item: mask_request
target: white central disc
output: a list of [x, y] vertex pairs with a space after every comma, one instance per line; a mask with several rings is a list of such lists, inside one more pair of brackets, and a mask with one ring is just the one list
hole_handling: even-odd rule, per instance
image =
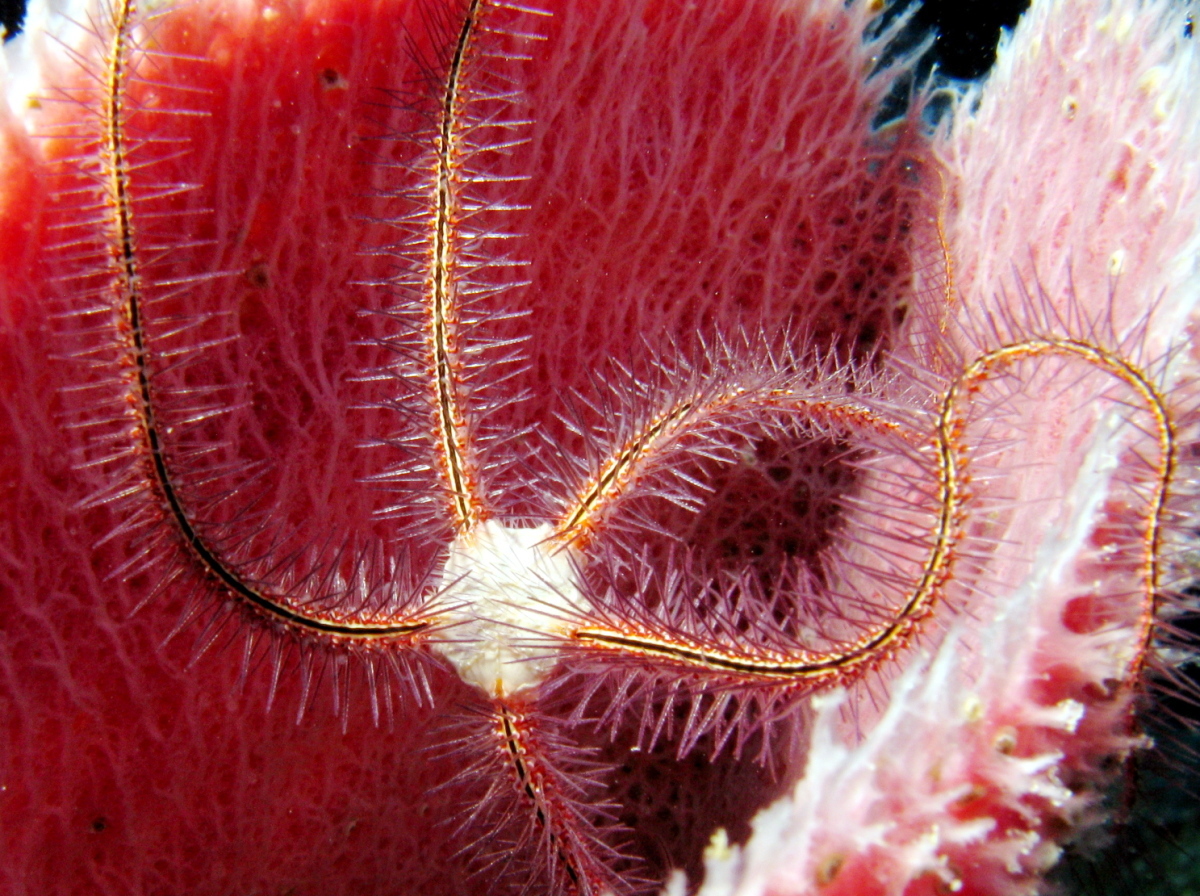
[[430, 645], [454, 666], [463, 680], [477, 686], [492, 696], [510, 695], [541, 682], [556, 662], [564, 634], [564, 619], [575, 615], [586, 606], [568, 550], [551, 537], [555, 529], [548, 525], [522, 529], [509, 528], [492, 519], [457, 537], [451, 545], [441, 581], [441, 601], [451, 606], [445, 638]]

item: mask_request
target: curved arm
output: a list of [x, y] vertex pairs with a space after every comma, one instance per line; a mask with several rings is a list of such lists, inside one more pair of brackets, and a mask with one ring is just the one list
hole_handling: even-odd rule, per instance
[[[1159, 453], [1157, 474], [1146, 515], [1143, 585], [1144, 593], [1138, 641], [1141, 649], [1134, 668], [1141, 668], [1150, 646], [1160, 593], [1160, 554], [1165, 507], [1176, 464], [1175, 424], [1162, 393], [1142, 370], [1118, 355], [1083, 341], [1068, 338], [1038, 337], [1008, 344], [984, 353], [966, 365], [943, 393], [936, 419], [935, 449], [937, 454], [939, 507], [928, 553], [920, 573], [904, 601], [884, 623], [839, 649], [826, 651], [792, 651], [737, 649], [701, 643], [696, 639], [622, 626], [576, 624], [569, 629], [569, 640], [579, 646], [683, 665], [696, 672], [732, 676], [750, 683], [803, 683], [815, 687], [846, 682], [890, 657], [907, 642], [933, 610], [944, 583], [950, 578], [964, 515], [967, 449], [960, 440], [964, 424], [963, 408], [980, 385], [994, 373], [1021, 360], [1049, 355], [1077, 358], [1133, 388], [1156, 422]], [[617, 458], [628, 467], [635, 466], [634, 450], [628, 449]], [[861, 422], [873, 422], [865, 411], [859, 411]]]

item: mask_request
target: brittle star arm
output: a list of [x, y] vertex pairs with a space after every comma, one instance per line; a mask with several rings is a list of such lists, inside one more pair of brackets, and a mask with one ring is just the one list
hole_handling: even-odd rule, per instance
[[[848, 643], [820, 651], [804, 649], [783, 651], [725, 646], [637, 626], [581, 623], [570, 626], [567, 637], [574, 645], [684, 666], [696, 671], [752, 682], [818, 687], [851, 680], [901, 650], [933, 610], [952, 571], [968, 498], [965, 473], [970, 451], [961, 439], [970, 398], [985, 381], [1020, 360], [1050, 355], [1080, 360], [1130, 387], [1156, 421], [1158, 456], [1153, 490], [1144, 514], [1142, 577], [1138, 668], [1149, 650], [1160, 591], [1160, 559], [1163, 519], [1175, 465], [1176, 439], [1171, 414], [1162, 394], [1145, 372], [1118, 355], [1078, 339], [1046, 337], [1011, 343], [981, 354], [963, 367], [941, 395], [934, 426], [938, 507], [928, 542], [928, 552], [904, 599], [892, 607], [887, 618]], [[741, 396], [731, 394], [701, 407], [695, 402], [681, 402], [659, 415], [620, 448], [563, 519], [558, 537], [564, 541], [587, 538], [592, 521], [606, 512], [645, 465], [700, 414], [711, 413]], [[889, 424], [867, 409], [798, 399], [792, 409], [851, 427], [877, 427]], [[777, 391], [763, 400], [786, 403], [790, 397]]]
[[[835, 650], [777, 650], [726, 645], [635, 626], [582, 623], [570, 625], [568, 639], [577, 646], [610, 650], [654, 660], [662, 660], [721, 675], [765, 681], [809, 682], [819, 684], [852, 676], [857, 669], [895, 651], [931, 609], [948, 564], [959, 504], [957, 479], [951, 454], [944, 454], [942, 461], [941, 492], [930, 557], [906, 601], [892, 611], [888, 621]], [[700, 423], [744, 404], [765, 411], [784, 411], [838, 432], [868, 431], [916, 445], [921, 439], [899, 424], [862, 405], [801, 395], [785, 389], [750, 390], [736, 389], [717, 396], [680, 401], [658, 415], [624, 443], [584, 490], [574, 506], [562, 517], [557, 536], [563, 543], [587, 543], [597, 522], [607, 515], [639, 476], [680, 437]]]
[[962, 424], [961, 407], [966, 404], [972, 391], [997, 371], [1023, 360], [1049, 356], [1080, 360], [1129, 387], [1154, 421], [1157, 455], [1151, 489], [1143, 515], [1141, 571], [1141, 603], [1136, 643], [1138, 650], [1131, 664], [1131, 673], [1141, 672], [1149, 654], [1162, 598], [1162, 557], [1164, 530], [1169, 501], [1178, 463], [1178, 440], [1175, 417], [1163, 392], [1148, 373], [1130, 360], [1110, 350], [1083, 340], [1057, 336], [1042, 336], [1010, 343], [984, 353], [967, 365], [945, 397], [939, 431], [939, 440], [947, 446], [945, 450], [963, 457], [966, 449], [953, 439]]
[[433, 378], [437, 413], [440, 459], [450, 489], [454, 518], [459, 529], [470, 529], [479, 521], [479, 501], [475, 496], [473, 479], [467, 461], [467, 446], [462, 409], [456, 392], [454, 361], [451, 346], [456, 317], [453, 299], [454, 219], [457, 209], [455, 169], [460, 151], [462, 89], [468, 52], [475, 35], [483, 0], [470, 0], [451, 57], [441, 101], [441, 119], [436, 139], [436, 160], [434, 181], [435, 203], [431, 259], [428, 283], [430, 318], [428, 339], [433, 363]]
[[137, 423], [136, 433], [148, 458], [152, 483], [184, 545], [208, 577], [254, 612], [263, 617], [303, 631], [342, 638], [412, 642], [436, 623], [435, 617], [420, 612], [398, 618], [360, 619], [335, 618], [301, 611], [290, 605], [286, 599], [254, 584], [241, 575], [198, 530], [181, 497], [170, 466], [163, 431], [156, 417], [157, 402], [152, 381], [153, 354], [146, 330], [143, 291], [132, 196], [131, 169], [128, 159], [125, 106], [136, 11], [135, 0], [124, 0], [113, 11], [113, 33], [107, 56], [103, 131], [116, 285], [124, 346], [134, 373], [132, 404]]

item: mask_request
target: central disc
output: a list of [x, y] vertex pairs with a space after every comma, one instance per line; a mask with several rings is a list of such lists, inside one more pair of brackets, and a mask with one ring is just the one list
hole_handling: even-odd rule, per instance
[[462, 679], [495, 697], [513, 694], [541, 682], [556, 662], [562, 635], [553, 631], [555, 620], [576, 615], [587, 603], [581, 593], [569, 550], [552, 538], [554, 530], [550, 524], [517, 530], [492, 519], [459, 534], [450, 546], [442, 577], [440, 601], [450, 606], [445, 638], [430, 645], [453, 665]]

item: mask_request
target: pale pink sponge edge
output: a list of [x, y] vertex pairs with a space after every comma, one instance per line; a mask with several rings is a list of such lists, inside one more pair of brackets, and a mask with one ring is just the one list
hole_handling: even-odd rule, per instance
[[[1124, 448], [1111, 428], [1096, 424], [1090, 445], [1049, 434], [1070, 402], [1018, 394], [1015, 413], [1024, 415], [1023, 449], [1049, 465], [1069, 499], [1056, 520], [1039, 520], [1040, 510], [1016, 515], [1002, 534], [1034, 560], [1024, 570], [984, 569], [979, 579], [1003, 584], [977, 590], [968, 623], [954, 628], [894, 683], [887, 708], [869, 731], [848, 734], [838, 696], [821, 700], [805, 771], [791, 795], [760, 813], [746, 847], [711, 844], [702, 896], [812, 894], [1039, 893], [1065, 842], [1105, 818], [1102, 789], [1113, 768], [1144, 743], [1131, 719], [1134, 690], [1118, 686], [1138, 661], [1135, 613], [1103, 625], [1068, 625], [1071, 606], [1104, 556], [1096, 530], [1114, 496]], [[1195, 379], [1194, 350], [1161, 353], [1191, 341], [1200, 252], [1200, 106], [1192, 90], [1200, 81], [1200, 57], [1184, 30], [1184, 7], [1167, 2], [1054, 0], [1036, 3], [1002, 47], [992, 76], [981, 89], [958, 100], [954, 120], [938, 137], [947, 173], [942, 226], [954, 280], [955, 331], [968, 344], [990, 348], [1015, 334], [1100, 321], [1109, 338], [1157, 370], [1165, 391]], [[1020, 486], [1032, 509], [1039, 484], [1034, 476]], [[668, 892], [685, 893], [681, 879]]]

